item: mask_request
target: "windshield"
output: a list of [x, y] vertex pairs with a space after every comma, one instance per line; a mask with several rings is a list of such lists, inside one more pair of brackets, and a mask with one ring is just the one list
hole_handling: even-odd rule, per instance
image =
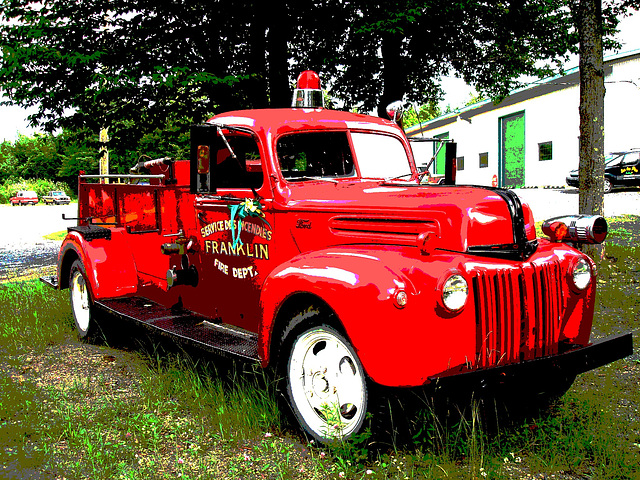
[[397, 138], [392, 136], [372, 133], [352, 133], [352, 140], [355, 154], [360, 170], [361, 176], [365, 178], [380, 178], [387, 179], [399, 177], [408, 176], [412, 173], [406, 151], [401, 141]]
[[284, 136], [278, 139], [276, 146], [277, 154], [281, 171], [284, 177], [289, 180], [304, 180], [322, 178], [354, 177], [356, 173], [351, 152], [348, 141], [346, 132], [311, 132]]

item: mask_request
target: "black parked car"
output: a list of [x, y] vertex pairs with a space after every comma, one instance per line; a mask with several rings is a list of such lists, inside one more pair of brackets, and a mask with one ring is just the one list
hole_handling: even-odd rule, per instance
[[[615, 152], [608, 155], [605, 159], [605, 169], [604, 192], [609, 193], [614, 187], [636, 186], [640, 186], [640, 149], [633, 149], [623, 152]], [[566, 178], [567, 185], [574, 187], [579, 187], [579, 174], [578, 170], [572, 170]]]

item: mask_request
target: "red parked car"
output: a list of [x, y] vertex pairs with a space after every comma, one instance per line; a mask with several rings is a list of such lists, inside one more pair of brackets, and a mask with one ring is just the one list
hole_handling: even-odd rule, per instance
[[33, 191], [24, 191], [18, 191], [15, 196], [10, 198], [10, 204], [14, 206], [17, 205], [36, 205], [39, 201], [37, 194]]
[[[631, 334], [590, 342], [596, 287], [594, 262], [573, 246], [581, 242], [602, 242], [608, 229], [603, 217], [570, 216], [551, 220], [543, 225], [550, 238], [536, 238], [532, 209], [510, 190], [454, 185], [450, 174], [442, 185], [422, 184], [407, 137], [397, 123], [379, 118], [326, 109], [304, 100], [323, 97], [302, 91], [295, 96], [298, 108], [238, 111], [216, 115], [205, 124], [191, 127], [191, 160], [158, 159], [136, 165], [133, 175], [121, 175], [132, 183], [94, 183], [105, 177], [86, 175], [80, 176], [78, 226], [71, 226], [59, 253], [57, 277], [44, 279], [58, 288], [69, 288], [72, 310], [80, 337], [93, 334], [97, 310], [134, 321], [210, 349], [239, 356], [276, 370], [283, 379], [282, 390], [302, 428], [319, 441], [350, 437], [362, 430], [376, 397], [370, 393], [375, 385], [399, 388], [502, 383], [520, 377], [544, 390], [566, 390], [577, 374], [631, 354]], [[312, 77], [300, 90], [320, 90]], [[455, 161], [455, 148], [448, 148], [447, 162]]]

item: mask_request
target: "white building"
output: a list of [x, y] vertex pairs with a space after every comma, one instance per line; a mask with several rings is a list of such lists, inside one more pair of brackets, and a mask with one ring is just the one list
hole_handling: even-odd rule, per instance
[[[576, 67], [564, 75], [542, 80], [514, 92], [496, 106], [490, 101], [480, 102], [407, 129], [408, 137], [434, 137], [451, 139], [457, 143], [457, 184], [491, 185], [495, 175], [499, 186], [508, 188], [527, 187], [562, 186], [569, 171], [579, 167], [579, 73]], [[638, 118], [640, 114], [640, 50], [605, 57], [605, 153], [640, 147], [638, 135]], [[414, 144], [414, 151], [418, 165], [425, 164], [434, 153], [432, 143]], [[430, 172], [437, 174], [444, 174], [443, 154], [439, 154]]]

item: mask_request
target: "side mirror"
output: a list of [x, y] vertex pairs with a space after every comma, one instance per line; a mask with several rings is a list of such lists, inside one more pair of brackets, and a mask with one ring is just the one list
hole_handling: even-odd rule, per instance
[[216, 189], [214, 180], [216, 163], [211, 161], [211, 151], [216, 149], [211, 147], [216, 144], [217, 136], [216, 125], [206, 124], [201, 125], [192, 125], [190, 130], [191, 138], [190, 167], [190, 185], [192, 193], [215, 193]]
[[386, 107], [387, 114], [392, 121], [399, 123], [402, 119], [404, 111], [402, 101], [398, 100], [398, 101], [393, 102]]

